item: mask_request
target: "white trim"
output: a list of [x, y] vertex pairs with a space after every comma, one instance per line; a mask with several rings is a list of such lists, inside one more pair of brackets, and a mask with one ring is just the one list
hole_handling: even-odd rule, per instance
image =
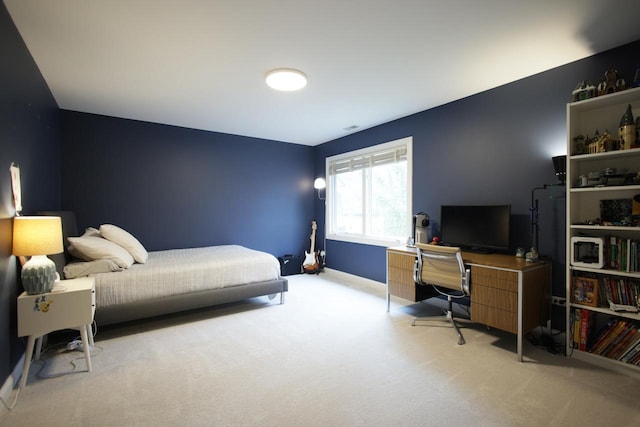
[[[325, 173], [327, 184], [325, 195], [325, 222], [326, 228], [325, 239], [378, 246], [391, 246], [406, 243], [406, 239], [411, 236], [412, 212], [413, 206], [412, 202], [413, 162], [413, 137], [409, 136], [392, 141], [328, 157], [325, 160]], [[379, 238], [358, 234], [337, 234], [332, 232], [332, 206], [330, 202], [332, 196], [333, 186], [329, 184], [332, 175], [336, 174], [336, 164], [341, 163], [338, 169], [346, 171], [361, 168], [363, 161], [368, 164], [373, 160], [375, 164], [376, 155], [382, 155], [386, 160], [391, 153], [396, 160], [406, 160], [407, 168], [406, 186], [407, 192], [407, 202], [408, 208], [406, 222], [407, 226], [406, 233], [400, 240]], [[396, 150], [401, 147], [404, 150]]]
[[0, 417], [9, 409], [4, 405], [11, 405], [11, 400], [15, 387], [20, 379], [22, 372], [24, 364], [25, 359], [25, 355], [23, 354], [14, 368], [12, 372], [8, 377], [0, 389], [0, 398], [4, 403], [3, 405], [0, 401]]
[[399, 245], [406, 244], [406, 239], [402, 241], [394, 240], [376, 239], [372, 237], [361, 236], [359, 235], [337, 234], [330, 234], [326, 236], [327, 240], [341, 241], [345, 242], [365, 244], [369, 245], [386, 247]]

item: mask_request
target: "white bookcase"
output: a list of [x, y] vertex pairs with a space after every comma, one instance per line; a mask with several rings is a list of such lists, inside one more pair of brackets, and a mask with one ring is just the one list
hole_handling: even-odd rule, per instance
[[619, 281], [640, 281], [640, 272], [612, 269], [605, 253], [604, 268], [594, 268], [572, 259], [572, 236], [609, 239], [613, 236], [619, 241], [640, 240], [640, 228], [621, 225], [604, 225], [591, 222], [601, 217], [601, 200], [631, 199], [640, 193], [640, 183], [621, 183], [619, 177], [611, 182], [595, 184], [593, 179], [585, 184], [579, 177], [588, 177], [590, 173], [614, 169], [619, 172], [626, 169], [630, 173], [637, 173], [640, 169], [640, 148], [585, 154], [577, 154], [574, 138], [579, 135], [593, 137], [597, 129], [602, 134], [607, 130], [617, 141], [619, 124], [629, 105], [633, 108], [634, 117], [640, 115], [640, 87], [620, 92], [573, 103], [567, 105], [567, 183], [566, 267], [567, 305], [566, 316], [567, 326], [566, 343], [567, 355], [629, 374], [640, 377], [640, 367], [616, 359], [573, 347], [574, 335], [574, 318], [575, 310], [588, 310], [594, 321], [590, 328], [594, 333], [593, 341], [612, 319], [627, 319], [640, 322], [640, 314], [609, 310], [603, 303], [594, 306], [572, 302], [572, 285], [574, 277], [592, 277], [599, 282], [599, 293], [604, 292], [604, 283], [612, 279]]

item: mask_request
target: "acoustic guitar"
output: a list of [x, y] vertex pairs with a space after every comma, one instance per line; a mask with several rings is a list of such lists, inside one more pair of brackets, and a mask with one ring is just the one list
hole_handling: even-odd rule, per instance
[[319, 258], [319, 254], [315, 250], [315, 235], [317, 227], [316, 221], [312, 221], [312, 230], [310, 238], [310, 252], [305, 251], [305, 258], [303, 264], [303, 268], [305, 272], [310, 273], [318, 273], [320, 268]]

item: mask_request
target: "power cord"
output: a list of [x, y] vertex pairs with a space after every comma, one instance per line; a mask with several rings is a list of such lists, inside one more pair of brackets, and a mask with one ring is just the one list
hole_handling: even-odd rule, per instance
[[[538, 326], [540, 333], [538, 337], [531, 332], [526, 335], [530, 343], [537, 347], [546, 348], [547, 351], [553, 354], [558, 354], [563, 352], [564, 346], [562, 343], [559, 343], [554, 340], [554, 336], [552, 333], [551, 335], [547, 333], [543, 330], [542, 326]], [[559, 335], [558, 333], [554, 335]]]
[[[45, 358], [41, 357], [42, 366], [40, 368], [37, 373], [37, 377], [41, 379], [49, 379], [56, 378], [75, 373], [84, 373], [84, 371], [78, 371], [78, 365], [75, 363], [80, 360], [85, 360], [84, 354], [79, 356], [69, 361], [69, 362], [73, 367], [71, 371], [56, 373], [58, 374], [46, 375], [42, 373], [44, 369], [47, 365], [47, 361], [51, 358]], [[103, 352], [103, 348], [95, 345], [90, 349], [90, 354], [92, 358], [98, 355]], [[67, 350], [67, 346], [64, 344], [64, 350], [59, 350], [54, 354], [59, 354], [68, 353], [76, 351], [82, 351], [82, 347], [77, 347], [72, 350]], [[92, 350], [99, 350], [95, 354]], [[79, 341], [75, 340], [71, 342]]]
[[[85, 359], [83, 355], [70, 361], [73, 367], [72, 371], [59, 373], [54, 375], [43, 375], [42, 371], [46, 366], [46, 354], [55, 350], [58, 349], [57, 354], [73, 351], [83, 351], [81, 337], [78, 336], [68, 344], [60, 344], [53, 346], [48, 345], [40, 353], [40, 359], [36, 361], [32, 361], [31, 366], [37, 365], [41, 365], [36, 375], [41, 379], [48, 379], [55, 378], [74, 373], [79, 373], [84, 371], [76, 371], [77, 368], [76, 361]], [[5, 408], [10, 411], [14, 408], [17, 403], [20, 392], [22, 390], [19, 386], [18, 388], [14, 388], [15, 394], [11, 403], [6, 402], [0, 395], [0, 401]], [[92, 358], [103, 352], [103, 348], [94, 344], [90, 349], [90, 355]], [[92, 323], [92, 337], [95, 338], [97, 331], [97, 325], [94, 319]], [[99, 352], [95, 353], [91, 351], [92, 350], [99, 350]], [[64, 351], [59, 350], [64, 346]]]

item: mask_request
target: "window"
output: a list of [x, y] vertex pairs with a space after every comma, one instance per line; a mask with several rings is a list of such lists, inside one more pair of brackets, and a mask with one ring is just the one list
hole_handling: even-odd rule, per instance
[[411, 233], [411, 214], [412, 201], [411, 197], [412, 167], [412, 136], [398, 140], [327, 158], [326, 163], [327, 188], [326, 193], [327, 210], [326, 221], [328, 239], [338, 240], [384, 246], [406, 242]]

